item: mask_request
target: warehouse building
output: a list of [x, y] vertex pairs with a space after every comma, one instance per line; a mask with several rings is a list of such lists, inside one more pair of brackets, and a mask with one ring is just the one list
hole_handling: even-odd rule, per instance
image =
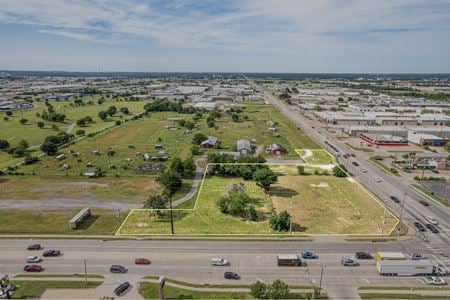
[[439, 137], [434, 135], [421, 133], [417, 133], [409, 130], [408, 135], [408, 140], [413, 143], [421, 145], [436, 146], [444, 146], [448, 141], [448, 139]]
[[367, 143], [371, 145], [380, 146], [408, 146], [408, 141], [406, 138], [397, 136], [389, 135], [380, 135], [376, 134], [360, 133], [360, 138]]

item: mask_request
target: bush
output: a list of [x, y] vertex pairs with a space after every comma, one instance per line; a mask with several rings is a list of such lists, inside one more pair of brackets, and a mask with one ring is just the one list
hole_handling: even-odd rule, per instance
[[77, 136], [81, 136], [85, 134], [85, 130], [81, 129], [79, 129], [76, 131], [76, 134]]
[[33, 164], [34, 163], [38, 161], [39, 160], [38, 157], [32, 156], [26, 156], [24, 160], [24, 164], [27, 165]]
[[290, 227], [290, 221], [291, 217], [287, 211], [284, 211], [279, 214], [278, 214], [274, 212], [271, 216], [269, 222], [272, 229], [277, 231], [284, 232], [289, 231]]
[[258, 281], [256, 282], [250, 286], [250, 292], [253, 297], [257, 299], [266, 299], [267, 297], [266, 293], [267, 289], [267, 285], [264, 283], [260, 281]]
[[333, 167], [333, 175], [337, 177], [347, 177], [347, 171], [345, 167], [346, 166], [340, 165]]
[[299, 175], [306, 175], [305, 169], [304, 166], [298, 166], [297, 169], [297, 171]]
[[249, 220], [256, 221], [259, 216], [254, 204], [257, 200], [250, 197], [245, 190], [242, 184], [234, 184], [231, 189], [228, 195], [222, 197], [218, 199], [217, 205], [219, 209], [222, 213], [231, 215], [237, 217], [239, 217], [245, 220]]

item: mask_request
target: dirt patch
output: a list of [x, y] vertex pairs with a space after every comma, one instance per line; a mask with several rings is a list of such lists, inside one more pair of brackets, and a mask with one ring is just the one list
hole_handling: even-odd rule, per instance
[[313, 187], [324, 188], [328, 188], [329, 186], [329, 184], [325, 182], [321, 182], [317, 184], [311, 184], [309, 185]]

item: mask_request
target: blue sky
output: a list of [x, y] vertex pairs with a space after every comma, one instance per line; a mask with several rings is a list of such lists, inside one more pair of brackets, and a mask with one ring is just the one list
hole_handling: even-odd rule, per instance
[[21, 70], [112, 71], [185, 71], [234, 72], [440, 72], [450, 72], [450, 0], [216, 0], [0, 0], [0, 69]]

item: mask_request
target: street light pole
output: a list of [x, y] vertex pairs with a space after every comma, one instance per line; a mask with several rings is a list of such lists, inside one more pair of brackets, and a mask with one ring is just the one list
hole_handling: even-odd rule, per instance
[[85, 278], [85, 283], [86, 287], [88, 285], [87, 276], [87, 268], [86, 259], [84, 259], [84, 264]]
[[289, 219], [290, 221], [290, 233], [293, 234], [293, 224], [292, 220], [293, 212], [293, 201], [291, 196], [291, 214]]
[[399, 234], [400, 232], [400, 231], [402, 227], [403, 223], [402, 225], [402, 217], [404, 209], [404, 207], [406, 200], [407, 194], [405, 191], [404, 196], [404, 198], [402, 203], [400, 215], [400, 221]]
[[321, 264], [321, 274], [320, 278], [319, 291], [319, 295], [320, 297], [322, 287], [322, 283], [324, 270], [324, 268]]
[[171, 198], [172, 198], [171, 194], [169, 197], [169, 205], [170, 211], [171, 227], [171, 234], [174, 234], [174, 230], [173, 215], [172, 202]]

